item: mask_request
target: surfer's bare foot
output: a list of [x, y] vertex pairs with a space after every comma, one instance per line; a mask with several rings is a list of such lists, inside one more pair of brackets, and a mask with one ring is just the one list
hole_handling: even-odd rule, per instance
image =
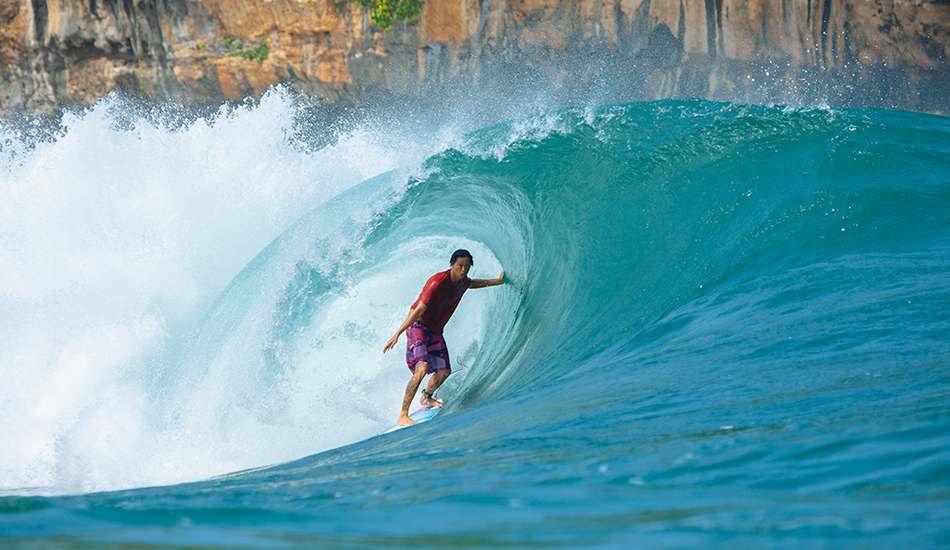
[[432, 408], [439, 408], [444, 406], [444, 403], [442, 401], [432, 398], [428, 398], [423, 395], [420, 399], [420, 404], [425, 407]]
[[397, 426], [409, 426], [414, 425], [419, 423], [412, 419], [405, 413], [401, 414], [397, 421]]
[[428, 409], [436, 409], [440, 407], [444, 407], [446, 404], [433, 397], [431, 393], [422, 392], [422, 397], [419, 398], [419, 404]]
[[420, 399], [420, 404], [427, 408], [438, 408], [444, 406], [443, 402], [439, 400], [434, 398], [434, 391], [423, 390], [422, 395]]

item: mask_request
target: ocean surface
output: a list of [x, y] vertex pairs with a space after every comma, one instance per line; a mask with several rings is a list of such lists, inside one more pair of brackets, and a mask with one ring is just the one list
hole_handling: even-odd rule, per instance
[[[908, 112], [727, 104], [696, 100], [566, 108], [479, 127], [446, 120], [442, 126], [351, 124], [326, 141], [312, 139], [297, 100], [276, 90], [259, 101], [177, 120], [140, 114], [115, 97], [64, 118], [55, 131], [6, 125], [0, 135], [0, 548], [950, 548], [950, 118]], [[456, 371], [438, 394], [449, 405], [427, 424], [383, 435], [394, 424], [409, 374], [402, 352], [380, 353], [429, 276], [445, 269], [456, 247], [473, 252], [475, 279], [507, 272], [508, 285], [468, 292], [445, 332]]]

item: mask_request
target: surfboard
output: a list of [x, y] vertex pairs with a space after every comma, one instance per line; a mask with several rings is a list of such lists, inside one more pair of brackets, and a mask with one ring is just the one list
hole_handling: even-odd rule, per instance
[[[410, 419], [415, 420], [420, 423], [426, 422], [436, 416], [443, 407], [435, 407], [425, 406], [409, 415]], [[456, 361], [457, 367], [454, 372], [460, 372], [467, 367], [463, 364], [460, 356], [457, 356]], [[389, 433], [409, 426], [403, 426], [395, 425], [388, 429], [385, 433]]]
[[[408, 415], [409, 418], [418, 422], [423, 423], [433, 418], [440, 412], [443, 407], [432, 407], [426, 406]], [[404, 426], [394, 425], [384, 433], [388, 433], [410, 426]]]

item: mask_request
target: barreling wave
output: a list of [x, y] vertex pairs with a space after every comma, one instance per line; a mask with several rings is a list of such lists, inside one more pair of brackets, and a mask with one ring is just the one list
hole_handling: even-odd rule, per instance
[[[512, 283], [509, 294], [498, 299], [472, 372], [459, 396], [474, 403], [539, 385], [565, 386], [558, 380], [586, 373], [601, 387], [636, 375], [636, 365], [650, 349], [683, 355], [688, 348], [698, 363], [711, 363], [717, 351], [732, 359], [752, 357], [790, 366], [820, 355], [830, 361], [908, 331], [923, 330], [916, 342], [926, 356], [944, 347], [937, 336], [949, 328], [937, 305], [947, 303], [937, 277], [925, 283], [911, 274], [946, 264], [947, 205], [945, 120], [934, 118], [930, 129], [911, 130], [899, 114], [736, 106], [697, 101], [643, 104], [566, 111], [482, 130], [427, 162], [431, 176], [419, 181], [367, 243], [389, 255], [399, 251], [386, 244], [428, 234], [457, 235], [485, 245], [506, 269]], [[925, 329], [913, 320], [925, 312], [932, 323]], [[685, 381], [692, 376], [689, 365], [677, 365]], [[558, 391], [577, 391], [576, 383]]]
[[[654, 103], [571, 109], [486, 128], [456, 139], [419, 165], [399, 166], [337, 194], [298, 218], [233, 278], [177, 348], [117, 362], [136, 381], [157, 365], [161, 380], [135, 385], [148, 412], [135, 427], [164, 446], [150, 470], [131, 476], [131, 484], [167, 482], [292, 459], [374, 436], [393, 423], [408, 373], [399, 353], [380, 355], [382, 346], [403, 318], [426, 277], [445, 268], [452, 249], [466, 247], [475, 255], [474, 277], [487, 278], [504, 269], [510, 283], [502, 288], [469, 292], [446, 331], [451, 355], [465, 368], [451, 377], [441, 394], [451, 402], [437, 429], [480, 429], [454, 426], [452, 412], [517, 401], [524, 422], [547, 423], [570, 416], [577, 430], [616, 425], [629, 416], [655, 415], [672, 427], [680, 414], [726, 424], [767, 413], [749, 406], [750, 393], [761, 407], [782, 409], [790, 418], [828, 413], [813, 402], [819, 394], [839, 396], [839, 410], [855, 416], [868, 406], [868, 394], [838, 395], [834, 385], [872, 373], [887, 377], [903, 370], [913, 389], [947, 351], [950, 303], [946, 289], [950, 248], [945, 239], [950, 221], [950, 126], [941, 118], [872, 111], [803, 110], [668, 100]], [[61, 450], [82, 433], [66, 427], [52, 445]], [[34, 455], [9, 468], [23, 472], [29, 461], [64, 464]], [[123, 486], [113, 471], [92, 488]], [[786, 389], [812, 405], [788, 408]], [[81, 446], [88, 461], [102, 451]]]

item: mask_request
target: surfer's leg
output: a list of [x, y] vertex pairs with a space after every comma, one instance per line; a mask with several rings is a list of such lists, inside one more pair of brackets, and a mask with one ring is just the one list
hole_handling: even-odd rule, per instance
[[443, 335], [431, 335], [427, 347], [427, 355], [429, 366], [429, 370], [432, 374], [427, 387], [420, 400], [422, 405], [432, 407], [440, 407], [444, 405], [443, 402], [435, 399], [432, 394], [439, 388], [451, 372], [450, 361], [447, 347]]
[[409, 408], [414, 397], [420, 385], [428, 370], [428, 363], [418, 363], [415, 368], [414, 374], [408, 383], [400, 415], [397, 421], [397, 425], [406, 426], [416, 424], [417, 422], [409, 418]]
[[[427, 387], [426, 392], [431, 395], [441, 386], [451, 373], [451, 367], [447, 367], [436, 371], [429, 380]], [[429, 406], [440, 407], [444, 404], [432, 398], [429, 403]]]

